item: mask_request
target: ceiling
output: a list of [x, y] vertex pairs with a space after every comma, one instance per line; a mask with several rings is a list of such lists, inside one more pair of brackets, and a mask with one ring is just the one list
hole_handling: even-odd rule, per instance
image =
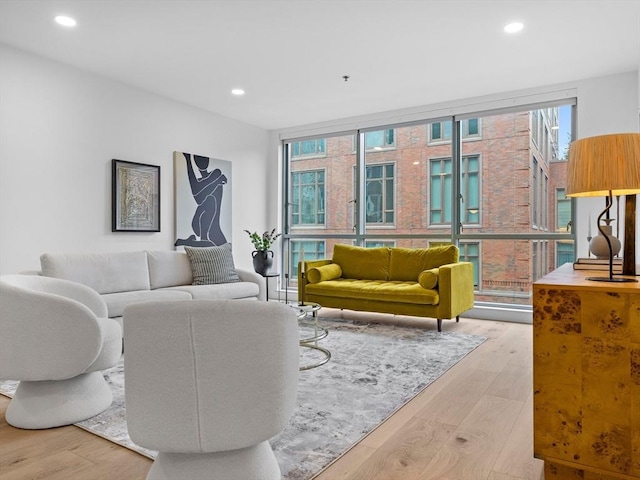
[[[637, 70], [640, 64], [640, 0], [222, 0], [0, 0], [0, 42], [47, 57], [145, 90], [266, 129], [278, 129], [331, 120]], [[53, 22], [54, 15], [70, 15], [79, 22], [75, 28], [63, 28]], [[520, 34], [506, 35], [503, 25], [516, 20], [525, 24]], [[239, 87], [247, 91], [243, 97], [232, 96], [230, 90]]]

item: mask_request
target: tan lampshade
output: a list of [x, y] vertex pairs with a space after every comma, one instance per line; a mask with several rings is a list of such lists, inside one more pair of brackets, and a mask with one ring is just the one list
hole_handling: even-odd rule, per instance
[[570, 145], [567, 169], [566, 195], [571, 197], [592, 196], [607, 196], [611, 190], [612, 195], [630, 195], [640, 193], [640, 133], [624, 133], [589, 137], [574, 141]]

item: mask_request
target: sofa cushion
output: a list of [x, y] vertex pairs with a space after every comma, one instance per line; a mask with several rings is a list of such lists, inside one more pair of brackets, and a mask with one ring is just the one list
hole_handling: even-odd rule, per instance
[[182, 285], [191, 285], [193, 281], [192, 271], [190, 262], [185, 252], [168, 250], [166, 251], [147, 251], [147, 256], [150, 280], [150, 288], [153, 289]]
[[206, 247], [184, 247], [191, 266], [193, 278], [192, 285], [206, 285], [236, 282], [241, 281], [235, 269], [230, 242], [220, 246]]
[[234, 299], [256, 298], [259, 294], [259, 287], [256, 283], [250, 282], [233, 282], [224, 284], [208, 285], [189, 285], [170, 287], [163, 289], [159, 291], [181, 291], [189, 293], [194, 300], [203, 299], [215, 300], [222, 299]]
[[129, 305], [147, 301], [182, 300], [191, 300], [192, 296], [188, 292], [176, 290], [170, 290], [158, 289], [156, 290], [143, 290], [105, 294], [102, 296], [107, 306], [109, 317], [117, 317], [122, 316], [125, 307]]
[[406, 282], [371, 280], [359, 280], [342, 278], [335, 280], [325, 281], [314, 284], [306, 284], [305, 289], [306, 293], [319, 296], [323, 295], [333, 297], [377, 301], [383, 301], [391, 303], [404, 303], [437, 305], [439, 301], [439, 295], [437, 291], [424, 289], [416, 282]]
[[329, 264], [321, 266], [310, 268], [307, 273], [307, 278], [310, 283], [317, 283], [323, 281], [331, 280], [339, 278], [342, 276], [342, 271], [340, 265], [336, 264]]
[[[385, 247], [367, 248], [340, 244], [334, 246], [332, 261], [340, 266], [342, 273], [342, 277], [350, 279], [381, 280], [387, 280], [389, 277], [389, 248]], [[416, 274], [414, 281], [418, 278]]]
[[146, 252], [139, 251], [137, 252], [121, 252], [86, 254], [44, 254], [40, 257], [42, 274], [46, 276], [65, 279], [89, 286], [101, 294], [139, 290], [150, 290], [149, 275]]
[[425, 270], [420, 273], [418, 277], [418, 282], [423, 288], [428, 289], [434, 289], [437, 287], [439, 278], [439, 268], [432, 268], [434, 269]]
[[417, 281], [419, 274], [423, 271], [438, 267], [442, 265], [457, 262], [459, 254], [458, 248], [454, 245], [446, 245], [428, 248], [406, 248], [396, 247], [391, 249], [390, 256], [389, 279], [397, 281]]

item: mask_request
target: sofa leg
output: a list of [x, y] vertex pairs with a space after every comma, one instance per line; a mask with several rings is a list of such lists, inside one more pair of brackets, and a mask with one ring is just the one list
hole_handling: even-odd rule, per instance
[[456, 322], [459, 323], [459, 315], [457, 315], [456, 318]]
[[437, 328], [438, 332], [441, 332], [442, 330], [442, 320], [443, 319], [439, 318], [437, 320]]

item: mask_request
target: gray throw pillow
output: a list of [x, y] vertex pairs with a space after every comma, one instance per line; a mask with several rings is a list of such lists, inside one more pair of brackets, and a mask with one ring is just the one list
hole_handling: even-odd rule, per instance
[[193, 285], [205, 285], [236, 282], [241, 281], [235, 269], [230, 242], [220, 246], [206, 247], [193, 247], [185, 246], [185, 251], [190, 262], [193, 276]]

